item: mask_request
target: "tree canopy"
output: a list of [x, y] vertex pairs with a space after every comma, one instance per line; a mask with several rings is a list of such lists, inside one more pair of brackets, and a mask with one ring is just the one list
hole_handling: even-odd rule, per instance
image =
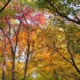
[[3, 80], [80, 80], [80, 27], [79, 29], [80, 23], [80, 1], [78, 0], [6, 0], [1, 0], [0, 3], [0, 79]]
[[37, 7], [44, 9], [42, 8], [50, 10], [53, 14], [56, 13], [63, 18], [64, 18], [75, 23], [80, 25], [80, 16], [79, 18], [80, 14], [80, 10], [79, 12], [80, 8], [80, 4], [79, 6], [80, 2], [79, 0], [35, 0], [37, 1], [33, 0], [36, 6], [39, 6]]

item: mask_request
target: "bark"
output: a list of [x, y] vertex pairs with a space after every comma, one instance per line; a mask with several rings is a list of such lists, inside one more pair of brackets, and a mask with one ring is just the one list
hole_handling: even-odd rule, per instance
[[12, 0], [8, 0], [8, 1], [3, 7], [0, 11], [1, 12], [4, 10], [11, 1]]
[[[80, 70], [77, 65], [74, 59], [74, 56], [73, 53], [70, 51], [70, 48], [69, 48], [69, 43], [67, 43], [67, 49], [69, 54], [70, 54], [70, 58], [72, 58], [69, 60], [69, 59], [67, 59], [65, 56], [62, 55], [58, 50], [57, 47], [55, 46], [55, 42], [54, 42], [54, 47], [58, 54], [59, 53], [61, 57], [62, 56], [62, 58], [71, 64], [80, 75]], [[71, 61], [70, 61], [71, 60]]]
[[4, 46], [2, 55], [3, 59], [3, 64], [2, 68], [3, 66], [2, 76], [2, 80], [5, 80], [5, 73], [4, 69], [5, 71], [6, 61], [5, 57], [6, 47], [6, 38], [4, 30], [0, 28], [1, 32], [2, 30], [4, 41]]
[[12, 71], [11, 69], [12, 75], [12, 79], [10, 80], [15, 80], [15, 54], [17, 49], [18, 43], [18, 37], [21, 27], [21, 21], [20, 19], [20, 23], [18, 27], [17, 31], [14, 31], [16, 38], [15, 42], [15, 46], [12, 45], [11, 39], [11, 35], [10, 30], [11, 32], [11, 26], [7, 20], [6, 18], [5, 18], [7, 25], [8, 23], [9, 29], [9, 34], [7, 35], [6, 36], [9, 42], [12, 55]]
[[72, 64], [73, 66], [80, 75], [80, 70], [77, 65], [74, 59], [74, 55], [72, 54], [75, 54], [71, 52], [69, 46], [69, 42], [66, 44], [68, 44], [67, 47], [67, 49], [71, 57]]
[[29, 35], [29, 31], [28, 33], [28, 42], [27, 47], [28, 45], [27, 53], [27, 57], [25, 61], [25, 65], [24, 74], [23, 80], [28, 80], [26, 78], [28, 67], [28, 61], [30, 53], [30, 41], [29, 37], [30, 39]]
[[44, 0], [53, 8], [54, 8], [56, 13], [60, 16], [64, 18], [77, 24], [80, 25], [80, 20], [77, 20], [77, 21], [73, 19], [70, 18], [62, 13], [54, 6], [50, 0]]

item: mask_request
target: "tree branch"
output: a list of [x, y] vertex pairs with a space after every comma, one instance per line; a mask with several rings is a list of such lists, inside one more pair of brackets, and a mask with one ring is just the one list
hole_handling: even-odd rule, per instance
[[56, 51], [62, 58], [68, 62], [73, 65], [73, 63], [61, 54], [58, 50], [55, 44], [55, 41], [54, 43], [54, 47]]
[[67, 49], [71, 57], [72, 64], [73, 66], [80, 75], [80, 70], [76, 64], [76, 62], [75, 62], [73, 53], [71, 52], [69, 46], [69, 42], [67, 42]]
[[1, 12], [4, 10], [11, 1], [12, 0], [8, 0], [8, 1], [0, 11]]
[[50, 6], [54, 8], [56, 12], [59, 16], [64, 17], [64, 18], [77, 24], [80, 25], [80, 21], [75, 21], [77, 20], [72, 19], [65, 15], [60, 12], [59, 11], [51, 2], [50, 0], [45, 0]]

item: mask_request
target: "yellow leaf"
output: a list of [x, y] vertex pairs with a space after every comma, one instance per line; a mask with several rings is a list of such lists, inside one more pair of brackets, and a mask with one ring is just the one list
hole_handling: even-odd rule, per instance
[[14, 24], [18, 24], [18, 21], [14, 19], [11, 19], [11, 23]]

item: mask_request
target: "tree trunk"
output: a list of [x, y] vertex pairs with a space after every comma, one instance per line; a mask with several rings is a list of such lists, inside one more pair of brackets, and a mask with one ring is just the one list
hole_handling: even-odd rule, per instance
[[12, 67], [12, 80], [15, 80], [15, 53], [13, 51], [13, 56]]
[[30, 42], [29, 35], [29, 31], [28, 34], [28, 40], [27, 47], [28, 45], [27, 53], [27, 57], [25, 63], [24, 75], [23, 80], [28, 80], [26, 78], [28, 66], [28, 60], [30, 53]]

